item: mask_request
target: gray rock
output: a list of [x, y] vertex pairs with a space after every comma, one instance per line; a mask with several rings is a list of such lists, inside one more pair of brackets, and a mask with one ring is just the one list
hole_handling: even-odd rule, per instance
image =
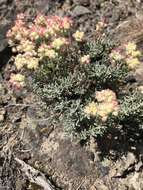
[[0, 109], [0, 122], [3, 122], [4, 121], [4, 117], [6, 112], [5, 109], [1, 108], [3, 109]]
[[8, 21], [4, 21], [0, 23], [0, 52], [1, 52], [6, 48], [8, 44], [6, 38], [6, 34], [9, 28], [10, 23]]
[[4, 40], [0, 40], [0, 52], [1, 52], [6, 48], [8, 44], [6, 39], [2, 39]]
[[48, 13], [48, 12], [53, 4], [51, 0], [44, 0], [40, 1], [35, 1], [35, 3], [37, 7], [38, 10], [43, 13]]
[[73, 0], [73, 3], [77, 5], [89, 6], [90, 4], [90, 0]]
[[1, 52], [6, 48], [8, 44], [7, 45], [6, 34], [7, 32], [11, 26], [13, 22], [14, 15], [16, 14], [16, 10], [14, 13], [15, 5], [15, 4], [13, 0], [9, 1], [5, 0], [0, 0], [0, 52]]
[[127, 156], [123, 156], [121, 160], [116, 164], [117, 172], [117, 176], [119, 177], [120, 175], [120, 177], [124, 175], [124, 172], [128, 170], [133, 167], [135, 167], [133, 165], [137, 163], [137, 159], [135, 155], [131, 152], [128, 152]]
[[142, 161], [139, 161], [135, 166], [135, 171], [138, 172], [139, 172], [143, 165]]
[[86, 14], [90, 14], [91, 12], [89, 9], [83, 6], [77, 5], [73, 10], [71, 14], [74, 18], [75, 17], [81, 16]]
[[143, 67], [141, 63], [140, 66], [136, 69], [135, 73], [135, 77], [137, 81], [138, 82], [142, 84], [143, 84]]

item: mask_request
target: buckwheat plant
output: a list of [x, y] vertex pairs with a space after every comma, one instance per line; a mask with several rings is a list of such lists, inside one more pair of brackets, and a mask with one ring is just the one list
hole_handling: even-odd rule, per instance
[[137, 44], [136, 46], [135, 42], [129, 42], [123, 46], [119, 48], [113, 49], [112, 53], [110, 55], [111, 59], [116, 60], [125, 60], [126, 63], [129, 69], [133, 69], [137, 68], [137, 67], [140, 63], [141, 52], [137, 49]]
[[31, 85], [34, 92], [47, 104], [48, 120], [48, 125], [63, 125], [68, 135], [75, 136], [81, 139], [86, 139], [91, 136], [97, 137], [105, 135], [110, 132], [113, 128], [117, 128], [121, 126], [126, 127], [134, 123], [136, 128], [140, 128], [143, 123], [143, 99], [141, 90], [137, 89], [133, 89], [130, 85], [130, 91], [127, 90], [126, 84], [126, 80], [130, 70], [134, 70], [140, 63], [141, 52], [137, 50], [136, 43], [130, 42], [123, 46], [118, 48], [115, 48], [108, 39], [99, 37], [94, 41], [86, 42], [86, 37], [83, 31], [75, 30], [73, 22], [70, 18], [54, 16], [45, 16], [41, 14], [31, 21], [25, 22], [25, 15], [21, 14], [17, 16], [15, 24], [7, 34], [8, 41], [15, 55], [14, 63], [17, 70], [17, 74], [11, 74], [10, 83], [19, 87], [26, 85], [26, 78], [22, 74], [30, 71], [33, 81]]

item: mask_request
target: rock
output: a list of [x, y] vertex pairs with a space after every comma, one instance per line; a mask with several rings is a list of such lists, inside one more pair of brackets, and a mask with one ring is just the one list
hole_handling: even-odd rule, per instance
[[13, 0], [9, 1], [5, 0], [1, 0], [3, 1], [0, 1], [0, 52], [2, 52], [7, 46], [6, 34], [8, 30], [11, 26], [13, 22], [15, 14], [13, 14], [13, 12], [15, 8], [15, 4]]
[[142, 161], [139, 161], [135, 166], [135, 171], [138, 172], [139, 172], [143, 165]]
[[8, 44], [6, 38], [6, 32], [7, 32], [9, 28], [9, 24], [11, 24], [7, 21], [2, 23], [1, 22], [0, 29], [0, 52], [1, 52], [6, 48]]
[[4, 120], [4, 115], [1, 115], [0, 113], [0, 122], [3, 122]]
[[128, 167], [136, 162], [136, 158], [134, 154], [130, 152], [127, 154], [126, 162], [128, 163], [126, 163], [125, 168], [129, 168]]
[[5, 89], [2, 83], [0, 83], [0, 96], [1, 96], [5, 94]]
[[43, 13], [48, 13], [48, 12], [51, 8], [53, 5], [53, 4], [52, 0], [43, 0], [41, 1], [35, 1], [36, 6], [39, 11]]
[[89, 6], [90, 4], [90, 0], [73, 0], [73, 3], [77, 5]]
[[106, 186], [102, 180], [98, 179], [97, 179], [93, 186], [91, 186], [90, 190], [109, 190], [107, 186]]
[[143, 17], [141, 13], [139, 12], [137, 12], [136, 15], [131, 16], [127, 19], [124, 21], [120, 22], [120, 24], [115, 28], [113, 32], [114, 36], [114, 39], [122, 43], [126, 43], [128, 41], [134, 41], [138, 43], [142, 43], [143, 39]]
[[89, 9], [83, 6], [77, 5], [73, 10], [71, 14], [74, 18], [75, 17], [81, 16], [86, 14], [90, 14], [91, 12]]
[[135, 77], [136, 81], [142, 84], [143, 84], [143, 65], [141, 63], [140, 66], [136, 69], [135, 73]]
[[127, 156], [125, 157], [124, 155], [122, 158], [116, 165], [117, 171], [117, 175], [116, 176], [120, 177], [124, 175], [126, 171], [130, 170], [130, 168], [134, 167], [134, 166], [137, 162], [136, 156], [131, 152], [128, 152]]
[[0, 52], [4, 50], [7, 46], [8, 44], [7, 45], [7, 40], [5, 39], [1, 40], [0, 41]]
[[0, 109], [0, 122], [3, 122], [4, 121], [4, 117], [6, 112], [5, 109], [1, 108], [3, 109]]
[[[85, 189], [89, 189], [90, 184], [91, 180], [93, 185], [94, 182], [98, 175], [99, 176], [97, 167], [94, 163], [89, 160], [88, 152], [77, 143], [71, 141], [65, 134], [62, 128], [58, 126], [52, 131], [50, 133], [46, 131], [44, 135], [39, 131], [39, 127], [37, 125], [35, 131], [32, 127], [32, 123], [30, 124], [27, 117], [25, 120], [25, 124], [23, 136], [23, 141], [26, 146], [31, 150], [32, 158], [28, 162], [29, 164], [34, 165], [37, 163], [40, 163], [36, 167], [38, 166], [45, 174], [51, 175], [53, 180], [62, 188], [60, 189], [66, 189], [70, 190], [77, 189], [82, 184], [83, 180]], [[47, 129], [48, 127], [48, 123], [47, 121]], [[85, 177], [86, 175], [86, 179], [84, 179]], [[46, 121], [45, 126], [46, 128]]]

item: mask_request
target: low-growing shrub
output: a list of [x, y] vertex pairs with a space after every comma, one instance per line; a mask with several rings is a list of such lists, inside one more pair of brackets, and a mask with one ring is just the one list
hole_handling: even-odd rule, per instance
[[[91, 136], [101, 136], [109, 132], [113, 128], [117, 128], [122, 125], [124, 127], [134, 125], [134, 127], [141, 127], [143, 118], [143, 97], [141, 91], [138, 89], [133, 89], [133, 93], [126, 90], [126, 79], [130, 71], [139, 65], [141, 53], [133, 42], [131, 42], [119, 48], [114, 48], [110, 41], [104, 38], [99, 38], [95, 41], [86, 42], [84, 33], [81, 31], [74, 32], [74, 28], [71, 19], [67, 18], [54, 17], [50, 17], [39, 15], [32, 21], [28, 23], [24, 23], [24, 19], [23, 15], [18, 16], [15, 26], [8, 32], [9, 43], [13, 48], [13, 50], [16, 54], [14, 63], [18, 72], [22, 73], [26, 70], [33, 70], [31, 73], [33, 77], [32, 87], [35, 93], [40, 96], [43, 101], [47, 103], [47, 112], [49, 113], [48, 124], [50, 125], [54, 124], [63, 125], [68, 134], [79, 137], [81, 139], [85, 139]], [[23, 83], [24, 78], [20, 75], [13, 75], [10, 81]]]

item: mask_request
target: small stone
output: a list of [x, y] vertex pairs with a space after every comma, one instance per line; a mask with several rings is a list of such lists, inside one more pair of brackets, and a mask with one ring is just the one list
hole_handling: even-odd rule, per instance
[[135, 171], [138, 171], [136, 172], [140, 171], [140, 170], [143, 165], [142, 161], [139, 161], [135, 166]]
[[0, 6], [5, 5], [6, 1], [5, 0], [1, 0], [0, 2]]
[[40, 12], [45, 13], [45, 14], [48, 13], [48, 12], [52, 6], [53, 4], [51, 0], [43, 0], [41, 1], [36, 1], [38, 2], [35, 1], [37, 8]]
[[73, 0], [73, 3], [77, 5], [89, 6], [90, 4], [90, 0]]
[[0, 114], [0, 122], [3, 122], [4, 120], [4, 115], [2, 114]]
[[135, 79], [138, 81], [136, 82], [142, 83], [143, 81], [143, 68], [142, 64], [140, 65], [139, 66], [135, 72]]
[[0, 84], [0, 96], [4, 95], [5, 93], [5, 89], [1, 83]]
[[101, 179], [97, 179], [93, 185], [93, 186], [90, 187], [90, 190], [109, 190], [107, 186], [105, 185], [103, 180]]
[[0, 41], [0, 52], [4, 50], [7, 46], [7, 40], [5, 39], [1, 40]]
[[81, 16], [86, 14], [90, 14], [91, 12], [89, 9], [83, 6], [77, 5], [73, 10], [71, 14], [74, 18], [75, 17]]
[[128, 168], [128, 167], [136, 162], [136, 158], [134, 154], [131, 152], [130, 151], [127, 155], [126, 160], [126, 168]]
[[11, 25], [11, 22], [5, 19], [3, 19], [0, 26], [0, 52], [1, 52], [7, 47], [8, 43], [6, 38], [6, 34]]
[[4, 109], [0, 109], [0, 122], [3, 122], [4, 120], [4, 116], [6, 112]]
[[143, 85], [142, 85], [138, 87], [138, 89], [143, 95]]

